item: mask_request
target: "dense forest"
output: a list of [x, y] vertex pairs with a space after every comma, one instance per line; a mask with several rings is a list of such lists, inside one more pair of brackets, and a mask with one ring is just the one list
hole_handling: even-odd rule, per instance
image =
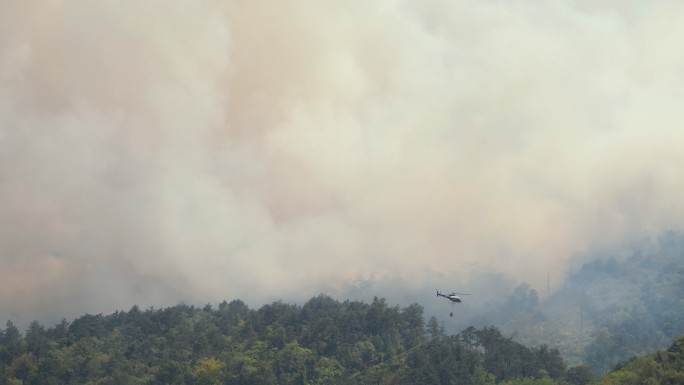
[[528, 285], [523, 284], [517, 287], [502, 306], [492, 308], [488, 321], [499, 327], [504, 335], [510, 336], [527, 345], [533, 346], [543, 342], [558, 347], [566, 360], [573, 364], [587, 362], [592, 366], [597, 376], [604, 374], [616, 365], [635, 356], [647, 354], [667, 347], [675, 338], [684, 333], [684, 264], [684, 234], [670, 232], [653, 241], [644, 241], [623, 250], [609, 250], [601, 255], [594, 255], [568, 275], [563, 287], [548, 298], [540, 300], [537, 292]]
[[675, 341], [667, 350], [658, 352], [641, 358], [633, 358], [624, 363], [619, 364], [607, 375], [595, 384], [598, 385], [646, 385], [650, 384], [665, 385], [677, 385], [684, 384], [684, 335]]
[[142, 310], [137, 307], [107, 315], [91, 314], [47, 328], [34, 320], [23, 333], [9, 320], [0, 334], [0, 382], [7, 385], [107, 384], [425, 384], [469, 384], [546, 385], [561, 384], [584, 385], [590, 381], [590, 369], [585, 366], [567, 367], [557, 349], [544, 345], [530, 348], [503, 336], [496, 327], [468, 328], [457, 334], [448, 335], [433, 316], [425, 323], [422, 306], [415, 304], [405, 307], [389, 306], [385, 300], [376, 298], [370, 303], [355, 301], [340, 302], [321, 294], [301, 306], [275, 302], [254, 310], [239, 300], [201, 308], [188, 305]]

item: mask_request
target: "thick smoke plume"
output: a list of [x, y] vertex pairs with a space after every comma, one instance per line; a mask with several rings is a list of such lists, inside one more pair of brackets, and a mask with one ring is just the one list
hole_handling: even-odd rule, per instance
[[683, 226], [684, 98], [683, 3], [676, 1], [396, 1], [78, 1], [45, 0], [28, 2], [0, 1], [0, 318], [53, 320], [89, 312], [108, 312], [121, 308], [240, 298], [255, 305], [280, 298], [307, 298], [354, 280], [376, 277], [412, 278], [425, 269], [456, 272], [467, 281], [469, 271], [491, 269], [543, 288], [549, 273], [561, 275], [572, 253]]

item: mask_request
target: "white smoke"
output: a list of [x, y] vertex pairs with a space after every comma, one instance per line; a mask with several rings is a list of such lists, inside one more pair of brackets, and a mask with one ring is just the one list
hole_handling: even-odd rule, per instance
[[57, 319], [87, 312], [108, 312], [118, 308], [242, 298], [256, 304], [281, 297], [306, 298], [360, 276], [410, 277], [417, 268], [467, 272], [490, 268], [542, 287], [549, 272], [563, 272], [568, 256], [580, 250], [681, 227], [684, 181], [678, 167], [684, 161], [682, 123], [684, 53], [677, 46], [684, 36], [683, 5], [673, 1], [430, 1], [426, 2], [368, 1], [69, 1], [49, 0], [28, 3], [0, 2], [0, 318]]

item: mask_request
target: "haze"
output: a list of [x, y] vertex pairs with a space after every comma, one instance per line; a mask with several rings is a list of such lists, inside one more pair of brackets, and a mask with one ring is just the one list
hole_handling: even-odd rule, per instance
[[682, 228], [684, 87], [684, 4], [677, 1], [329, 1], [20, 1], [0, 0], [0, 320], [51, 320], [118, 309], [240, 299], [254, 306], [281, 298], [306, 299], [362, 279], [389, 277], [422, 287], [425, 270], [472, 280], [472, 271], [490, 271], [544, 288], [548, 273], [561, 278], [573, 253]]

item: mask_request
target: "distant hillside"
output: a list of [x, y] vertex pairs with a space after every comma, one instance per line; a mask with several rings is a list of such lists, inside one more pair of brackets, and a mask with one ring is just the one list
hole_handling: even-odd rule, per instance
[[619, 365], [594, 385], [624, 385], [651, 384], [674, 385], [684, 384], [684, 335], [676, 340], [672, 344], [667, 350], [658, 352], [645, 357], [635, 358], [624, 364]]
[[[369, 279], [337, 296], [369, 300], [373, 294], [387, 298], [388, 302], [404, 304], [408, 301], [420, 303], [428, 316], [435, 316], [447, 333], [456, 333], [470, 326], [480, 328], [494, 324], [503, 334], [529, 346], [544, 344], [558, 347], [566, 361], [573, 365], [588, 363], [592, 365], [596, 375], [604, 374], [618, 363], [636, 355], [647, 354], [664, 348], [684, 330], [684, 234], [669, 232], [655, 240], [645, 240], [628, 247], [624, 246], [577, 256], [581, 263], [565, 277], [563, 286], [548, 297], [543, 297], [529, 284], [512, 281], [510, 277], [491, 271], [468, 272], [468, 276], [453, 272], [415, 271], [415, 280], [408, 282], [397, 278]], [[435, 288], [471, 292], [461, 304], [453, 305], [444, 299], [435, 297]]]
[[652, 352], [666, 347], [669, 342], [684, 332], [684, 244], [684, 236], [670, 232], [654, 243], [644, 242], [625, 256], [609, 254], [590, 261], [568, 277], [563, 288], [559, 290], [551, 297], [539, 302], [535, 291], [524, 285], [519, 286], [509, 298], [508, 305], [501, 309], [493, 311], [503, 332], [528, 345], [547, 343], [553, 346], [559, 346], [564, 357], [571, 363], [587, 362], [593, 366], [598, 373], [604, 373], [616, 364], [633, 356]]

